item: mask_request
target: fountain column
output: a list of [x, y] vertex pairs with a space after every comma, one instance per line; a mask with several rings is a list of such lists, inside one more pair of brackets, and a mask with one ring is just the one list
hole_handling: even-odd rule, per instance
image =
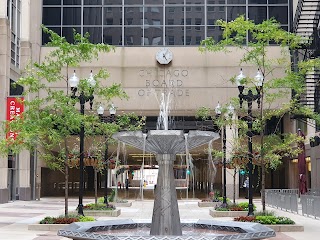
[[176, 158], [174, 154], [157, 154], [156, 157], [159, 167], [157, 183], [155, 198], [154, 203], [153, 214], [150, 235], [182, 235], [178, 205], [175, 184], [174, 179], [173, 164]]

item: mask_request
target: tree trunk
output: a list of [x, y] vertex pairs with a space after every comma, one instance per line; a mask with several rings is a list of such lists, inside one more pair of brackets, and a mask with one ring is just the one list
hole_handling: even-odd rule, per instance
[[235, 166], [234, 170], [233, 181], [233, 203], [236, 204], [236, 199], [235, 201], [236, 197], [236, 175], [237, 171]]
[[98, 196], [97, 189], [98, 188], [97, 183], [97, 171], [95, 167], [94, 168], [94, 182], [95, 196], [95, 203], [97, 206], [97, 200]]
[[68, 179], [69, 177], [68, 166], [67, 162], [68, 164], [68, 157], [66, 157], [65, 164], [65, 172], [64, 170], [65, 176], [65, 215], [67, 218], [68, 214]]

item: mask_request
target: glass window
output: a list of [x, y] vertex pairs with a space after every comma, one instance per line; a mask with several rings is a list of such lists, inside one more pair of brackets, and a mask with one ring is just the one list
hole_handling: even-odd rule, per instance
[[43, 0], [43, 5], [61, 5], [61, 0]]
[[166, 45], [180, 45], [178, 46], [184, 45], [183, 39], [184, 33], [184, 32], [183, 28], [179, 27], [169, 27], [171, 28], [166, 28]]
[[246, 4], [246, 0], [228, 0], [228, 4]]
[[50, 8], [44, 7], [43, 10], [43, 24], [46, 25], [61, 25], [61, 7], [48, 7]]
[[127, 46], [138, 46], [142, 45], [141, 38], [142, 40], [142, 28], [140, 27], [125, 27], [124, 30], [124, 35], [125, 33], [124, 40], [124, 45]]
[[89, 41], [92, 43], [101, 43], [102, 41], [102, 27], [84, 27], [83, 30], [84, 34], [89, 33], [90, 37], [89, 35]]
[[215, 6], [208, 6], [207, 9], [208, 12], [214, 12], [215, 10]]
[[273, 6], [271, 7], [270, 5], [269, 10], [269, 18], [274, 17], [276, 20], [282, 24], [288, 24], [288, 8], [285, 6], [276, 6], [278, 7]]
[[244, 15], [244, 17], [246, 12], [246, 8], [245, 6], [241, 7], [243, 6], [228, 6], [227, 9], [227, 21], [229, 22], [235, 19], [241, 15]]
[[144, 35], [145, 39], [148, 39], [148, 43], [144, 42], [145, 45], [163, 45], [163, 27], [161, 26], [157, 27], [150, 27], [146, 29], [145, 28]]
[[267, 4], [267, 0], [248, 0], [248, 3], [251, 4]]
[[102, 5], [102, 0], [84, 0], [84, 5]]
[[64, 7], [63, 10], [63, 25], [81, 25], [81, 8], [79, 7]]
[[207, 29], [207, 37], [211, 37], [217, 42], [221, 40], [222, 40], [222, 30], [218, 27], [213, 27], [215, 28], [209, 27]]
[[63, 0], [63, 4], [66, 5], [81, 5], [81, 0]]
[[[104, 0], [104, 5], [122, 5], [122, 0]], [[129, 0], [125, 0], [127, 1]]]
[[267, 20], [267, 7], [253, 6], [251, 7], [249, 7], [249, 16], [248, 16], [250, 20], [252, 20], [257, 24], [262, 23], [266, 18]]
[[81, 28], [79, 27], [63, 27], [62, 30], [62, 36], [66, 38], [66, 40], [70, 43], [74, 43], [74, 31], [73, 33], [74, 29], [77, 33], [81, 33]]
[[169, 24], [172, 25], [178, 25], [182, 24], [183, 26], [184, 20], [184, 7], [169, 7], [171, 8], [166, 8], [166, 20], [171, 19], [173, 20], [173, 24]]
[[186, 4], [204, 4], [204, 0], [186, 0]]
[[[50, 41], [49, 36], [49, 35], [43, 32], [42, 33], [42, 44], [44, 45], [48, 43]], [[61, 28], [59, 27], [49, 27], [47, 28], [55, 32], [56, 33], [60, 36], [61, 36]]]
[[268, 3], [271, 4], [284, 4], [284, 3], [288, 4], [288, 0], [269, 0]]
[[20, 85], [15, 82], [14, 80], [10, 79], [10, 96], [18, 96], [22, 95], [24, 90], [23, 86]]
[[145, 0], [145, 4], [147, 5], [148, 4], [159, 5], [163, 5], [163, 0]]
[[165, 0], [165, 4], [184, 4], [184, 0]]
[[100, 7], [85, 7], [83, 10], [83, 24], [86, 25], [102, 25], [102, 8]]
[[116, 25], [121, 25], [122, 23], [122, 8], [120, 7], [112, 7], [108, 8], [104, 8], [104, 25], [111, 25], [107, 23], [110, 22], [110, 19], [113, 19], [113, 24]]
[[113, 45], [122, 45], [122, 28], [120, 27], [105, 27], [103, 30], [103, 43]]
[[[141, 12], [140, 11], [139, 7], [125, 7], [125, 25], [140, 25], [141, 22], [143, 18], [143, 13]], [[147, 17], [147, 16], [148, 15], [144, 16]]]
[[187, 31], [186, 36], [186, 45], [194, 45], [198, 44], [196, 42], [200, 40], [198, 39], [204, 39], [204, 27], [196, 26], [195, 26], [191, 28], [193, 29]]
[[208, 18], [207, 21], [207, 25], [215, 25], [216, 21], [216, 19], [212, 19]]
[[[143, 4], [143, 0], [124, 0], [124, 5], [142, 5]], [[121, 2], [120, 4], [122, 4]]]
[[[191, 19], [199, 18], [203, 18], [204, 20], [204, 11], [198, 11], [200, 12], [196, 11], [196, 8], [198, 7], [192, 7], [191, 6], [192, 10], [191, 12], [186, 12], [186, 18], [193, 18]], [[194, 22], [194, 20], [191, 21]]]

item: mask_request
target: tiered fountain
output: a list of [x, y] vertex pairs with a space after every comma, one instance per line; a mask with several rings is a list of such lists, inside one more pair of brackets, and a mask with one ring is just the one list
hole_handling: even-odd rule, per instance
[[[202, 221], [200, 220], [196, 223], [181, 223], [179, 213], [176, 191], [174, 182], [173, 165], [177, 153], [184, 153], [186, 149], [192, 149], [219, 138], [219, 134], [208, 131], [190, 131], [186, 134], [181, 130], [168, 130], [168, 121], [169, 99], [166, 100], [163, 93], [160, 108], [160, 112], [158, 124], [160, 130], [151, 130], [146, 133], [138, 131], [117, 132], [113, 137], [118, 140], [132, 146], [150, 153], [154, 153], [159, 166], [157, 185], [154, 203], [152, 222], [141, 223], [137, 223], [130, 219], [126, 220], [110, 221], [102, 221], [83, 223], [74, 223], [63, 230], [59, 230], [58, 235], [76, 239], [204, 239], [263, 239], [275, 236], [274, 231], [268, 228], [256, 223], [225, 222], [211, 221]], [[150, 235], [140, 235], [141, 233], [129, 235], [122, 233], [113, 233], [112, 229], [136, 229], [138, 228], [150, 228]], [[190, 238], [190, 233], [187, 235], [183, 235], [183, 227], [195, 229], [207, 229], [206, 233], [196, 234]], [[224, 234], [213, 234], [217, 230], [223, 230]], [[226, 231], [233, 234], [226, 234]]]

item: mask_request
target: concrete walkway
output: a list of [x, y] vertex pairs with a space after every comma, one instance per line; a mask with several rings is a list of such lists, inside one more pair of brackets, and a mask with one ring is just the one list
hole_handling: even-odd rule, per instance
[[[17, 201], [0, 205], [0, 240], [55, 240], [68, 239], [66, 238], [62, 238], [56, 235], [56, 232], [38, 231], [28, 231], [28, 224], [36, 223], [46, 216], [58, 216], [64, 213], [64, 198], [43, 198], [39, 201]], [[277, 215], [290, 217], [293, 220], [298, 224], [304, 226], [305, 230], [304, 232], [281, 233], [277, 233], [277, 237], [272, 239], [293, 240], [291, 239], [302, 240], [306, 239], [311, 240], [316, 240], [320, 239], [320, 220], [302, 216], [297, 214], [290, 213], [268, 207], [267, 210], [273, 210]], [[133, 207], [121, 207], [121, 214], [117, 219], [138, 219], [142, 220], [147, 219], [151, 219], [152, 216], [153, 200], [146, 200], [142, 201], [133, 201]], [[211, 219], [213, 218], [209, 215], [209, 208], [199, 208], [197, 204], [199, 200], [197, 199], [191, 199], [187, 200], [179, 200], [180, 217], [184, 220]], [[78, 203], [78, 199], [74, 198], [69, 200], [69, 207], [70, 211], [74, 211]], [[254, 199], [254, 203], [257, 207], [257, 211], [261, 209], [260, 199]], [[217, 218], [222, 221], [233, 220], [230, 218]], [[85, 199], [84, 203], [93, 202], [93, 199]], [[102, 217], [98, 220], [114, 219], [115, 218]], [[239, 201], [247, 201], [244, 199], [240, 199]]]

